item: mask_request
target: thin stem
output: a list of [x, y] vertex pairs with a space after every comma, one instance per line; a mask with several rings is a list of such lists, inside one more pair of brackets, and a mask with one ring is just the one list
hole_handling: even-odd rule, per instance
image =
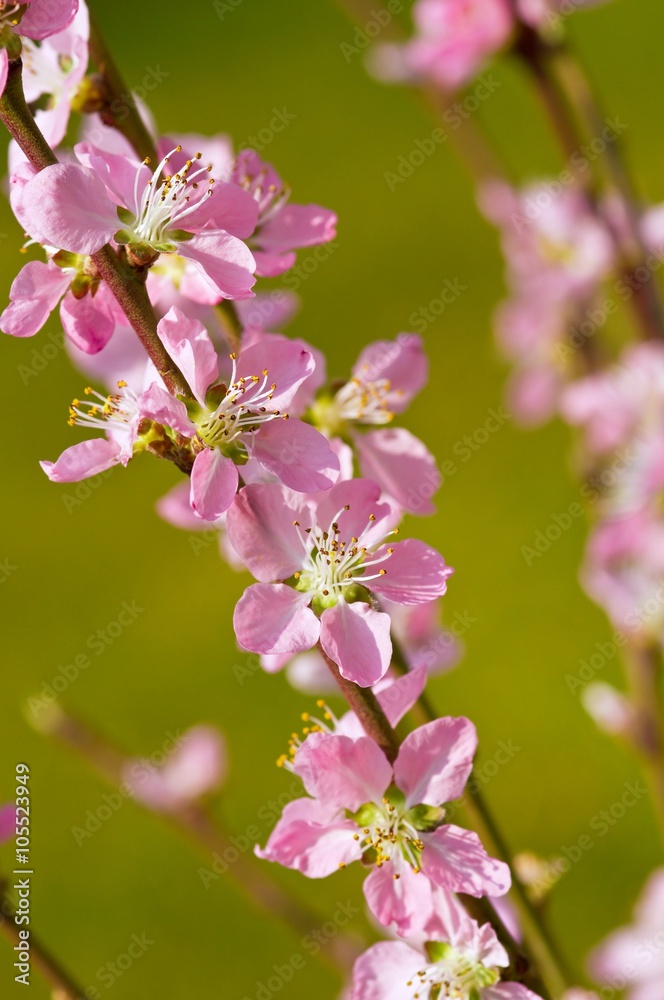
[[[190, 839], [206, 859], [215, 854], [228, 857], [229, 849], [236, 861], [228, 865], [225, 874], [239, 892], [253, 905], [273, 916], [277, 916], [298, 935], [304, 936], [321, 927], [322, 918], [313, 910], [292, 896], [274, 880], [265, 867], [257, 862], [252, 852], [244, 854], [234, 844], [230, 834], [220, 820], [210, 814], [204, 806], [194, 803], [176, 812], [155, 814], [178, 832]], [[81, 721], [57, 708], [49, 708], [45, 716], [36, 722], [38, 730], [55, 739], [78, 754], [116, 789], [124, 784], [124, 766], [128, 758], [123, 753]], [[365, 945], [361, 939], [340, 933], [328, 940], [318, 954], [321, 961], [335, 971], [349, 972], [355, 959]]]
[[133, 93], [126, 87], [116, 64], [97, 25], [96, 18], [91, 11], [89, 46], [90, 58], [97, 68], [104, 98], [104, 106], [100, 112], [103, 123], [114, 128], [126, 138], [141, 159], [148, 157], [153, 160], [158, 161], [157, 152], [154, 141], [139, 112]]
[[[83, 1000], [89, 994], [80, 986], [75, 981], [31, 930], [29, 940], [30, 965], [34, 966], [43, 978], [62, 1000]], [[3, 894], [0, 898], [0, 931], [14, 948], [25, 943], [19, 936], [19, 928], [16, 923], [16, 914], [7, 896]]]
[[[398, 755], [400, 744], [399, 736], [388, 721], [371, 688], [361, 688], [341, 676], [338, 666], [325, 652], [319, 643], [320, 653], [349, 705], [358, 717], [365, 731], [383, 750], [390, 761], [394, 761]], [[490, 922], [510, 957], [510, 972], [513, 978], [540, 992], [545, 998], [558, 993], [559, 980], [550, 982], [551, 994], [547, 992], [543, 982], [535, 971], [534, 961], [514, 940], [487, 897], [479, 899], [463, 896], [462, 901], [469, 914], [481, 923]]]
[[654, 646], [633, 645], [626, 653], [626, 668], [632, 704], [636, 713], [636, 748], [642, 755], [652, 792], [653, 807], [657, 817], [661, 834], [664, 839], [664, 725], [662, 721], [661, 669], [661, 652]]
[[[194, 398], [186, 380], [165, 349], [157, 333], [157, 320], [149, 300], [144, 282], [116, 253], [110, 245], [106, 245], [90, 257], [99, 274], [107, 283], [171, 394]], [[0, 100], [0, 118], [31, 164], [39, 171], [58, 162], [56, 157], [37, 126], [25, 99], [22, 81], [22, 61], [18, 59], [10, 62], [6, 88]]]
[[319, 651], [351, 709], [355, 712], [365, 731], [378, 745], [390, 762], [394, 762], [399, 752], [400, 742], [398, 735], [387, 719], [376, 697], [371, 688], [361, 688], [342, 676], [337, 665], [327, 654], [319, 642], [318, 647]]

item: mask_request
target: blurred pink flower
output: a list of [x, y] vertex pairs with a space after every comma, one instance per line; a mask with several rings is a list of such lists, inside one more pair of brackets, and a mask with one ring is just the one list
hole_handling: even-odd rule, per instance
[[614, 932], [590, 955], [589, 965], [593, 975], [599, 982], [610, 987], [615, 983], [620, 991], [627, 985], [627, 997], [631, 1000], [662, 1000], [664, 996], [664, 949], [661, 943], [664, 937], [664, 868], [659, 868], [649, 878], [634, 912], [634, 920], [632, 924]]
[[175, 812], [205, 795], [217, 791], [225, 779], [227, 766], [225, 745], [220, 732], [212, 726], [198, 725], [185, 733], [170, 756], [159, 766], [145, 760], [129, 760], [124, 764], [123, 777], [134, 798], [148, 808], [161, 812]]
[[372, 65], [377, 75], [385, 79], [414, 82], [429, 80], [444, 90], [455, 90], [467, 83], [480, 71], [487, 60], [508, 43], [515, 24], [508, 0], [416, 0], [413, 10], [416, 34], [404, 46], [386, 45], [380, 47]]
[[653, 511], [644, 509], [623, 517], [615, 517], [602, 522], [595, 528], [588, 542], [581, 578], [585, 589], [593, 599], [605, 609], [615, 626], [630, 633], [657, 637], [661, 635], [664, 623], [664, 522]]

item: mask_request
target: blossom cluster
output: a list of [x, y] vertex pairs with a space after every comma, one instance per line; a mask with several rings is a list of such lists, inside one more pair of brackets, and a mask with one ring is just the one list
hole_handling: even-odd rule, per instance
[[[373, 55], [373, 68], [377, 75], [387, 80], [416, 84], [429, 83], [448, 92], [456, 90], [470, 81], [491, 57], [513, 44], [523, 28], [557, 32], [570, 4], [568, 0], [416, 0], [412, 12], [416, 34], [404, 44], [382, 44]], [[573, 0], [573, 9], [590, 6], [606, 0]]]
[[[430, 483], [436, 479], [435, 456], [398, 420], [428, 379], [423, 340], [410, 332], [364, 346], [347, 378], [329, 380], [320, 348], [277, 331], [288, 320], [291, 302], [261, 289], [261, 279], [281, 277], [295, 265], [297, 249], [327, 243], [335, 237], [336, 215], [321, 206], [298, 204], [274, 167], [249, 148], [234, 154], [227, 136], [162, 135], [146, 116], [153, 152], [141, 157], [123, 134], [92, 116], [88, 15], [83, 0], [58, 5], [35, 0], [20, 6], [2, 5], [2, 86], [24, 63], [23, 82], [43, 135], [57, 153], [52, 163], [37, 162], [20, 135], [10, 154], [9, 198], [31, 256], [14, 280], [0, 322], [3, 333], [20, 338], [35, 336], [57, 310], [73, 363], [90, 383], [70, 405], [68, 425], [88, 432], [41, 468], [54, 484], [77, 482], [146, 455], [170, 461], [184, 478], [158, 505], [165, 518], [183, 527], [219, 531], [223, 557], [255, 578], [236, 605], [233, 620], [239, 647], [259, 654], [268, 673], [286, 666], [295, 684], [324, 691], [335, 679], [375, 698], [388, 728], [396, 725], [421, 696], [429, 674], [454, 665], [460, 649], [440, 623], [439, 606], [453, 571], [437, 551], [417, 538], [399, 535], [405, 514], [434, 514]], [[357, 962], [353, 991], [356, 999], [380, 996], [398, 972], [400, 996], [507, 997], [535, 996], [517, 982], [499, 983], [511, 960], [489, 922], [480, 926], [463, 908], [457, 894], [495, 898], [506, 894], [512, 880], [506, 862], [490, 857], [476, 833], [447, 821], [446, 806], [462, 795], [473, 766], [478, 737], [470, 719], [443, 717], [414, 728], [390, 757], [352, 711], [339, 719], [324, 705], [324, 719], [311, 721], [280, 762], [302, 780], [304, 795], [288, 804], [259, 856], [318, 879], [356, 860], [372, 869], [363, 886], [368, 908], [384, 928], [406, 940], [376, 945]], [[224, 776], [224, 747], [209, 727], [197, 727], [167, 763], [140, 773], [130, 760], [124, 774], [131, 795], [155, 811], [175, 814], [218, 788]], [[73, 148], [60, 147], [77, 111], [88, 118]], [[100, 263], [109, 257], [130, 294], [122, 296]], [[146, 308], [154, 326], [145, 332]]]

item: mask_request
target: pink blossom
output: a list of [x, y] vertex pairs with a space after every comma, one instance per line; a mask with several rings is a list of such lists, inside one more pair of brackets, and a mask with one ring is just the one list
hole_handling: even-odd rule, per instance
[[0, 807], [0, 844], [13, 838], [16, 830], [16, 808], [14, 804], [5, 804]]
[[664, 931], [664, 869], [658, 868], [649, 878], [634, 912], [634, 920], [632, 924], [613, 933], [591, 955], [589, 962], [593, 975], [599, 982], [610, 986], [619, 981], [621, 990], [627, 984], [627, 997], [631, 1000], [662, 1000], [664, 996], [664, 952], [661, 947], [653, 947], [653, 941], [661, 942]]
[[7, 334], [19, 337], [33, 336], [41, 329], [55, 308], [60, 304], [60, 320], [69, 339], [78, 348], [88, 354], [97, 353], [105, 347], [118, 325], [127, 323], [124, 313], [105, 283], [86, 273], [86, 259], [73, 254], [58, 252], [47, 262], [35, 260], [26, 264], [13, 281], [10, 291], [10, 304], [0, 316], [0, 329]]
[[52, 147], [58, 146], [65, 136], [71, 110], [72, 101], [88, 68], [89, 15], [85, 1], [81, 0], [77, 14], [65, 29], [49, 36], [38, 45], [24, 37], [22, 43], [23, 83], [26, 99], [31, 104], [47, 95], [48, 99], [47, 107], [36, 109], [35, 119], [41, 132]]
[[174, 266], [184, 268], [189, 261], [218, 301], [223, 298], [248, 298], [254, 281], [255, 260], [243, 240], [255, 229], [258, 209], [253, 198], [233, 183], [216, 182], [198, 156], [188, 160], [180, 170], [168, 175], [170, 156], [165, 156], [153, 171], [128, 155], [109, 153], [87, 142], [74, 147], [79, 162], [61, 163], [45, 168], [26, 184], [21, 203], [30, 223], [29, 230], [40, 235], [40, 241], [83, 256], [94, 253], [111, 240], [126, 246], [130, 258], [137, 264], [152, 264], [163, 254], [172, 256]]
[[664, 577], [664, 522], [651, 510], [641, 510], [625, 516], [612, 518], [600, 523], [591, 535], [587, 547], [582, 576], [584, 587], [591, 597], [605, 609], [615, 626], [632, 634], [639, 634], [655, 638], [661, 635], [664, 624], [664, 595], [661, 582]]
[[[278, 335], [263, 335], [258, 343], [242, 348], [237, 357], [232, 355], [232, 370], [226, 384], [218, 383], [219, 365], [216, 351], [204, 326], [173, 307], [158, 325], [158, 332], [167, 350], [191, 385], [198, 404], [189, 415], [183, 410], [179, 426], [169, 424], [169, 414], [164, 414], [164, 422], [186, 437], [196, 439], [197, 453], [191, 475], [191, 506], [205, 521], [215, 521], [229, 508], [238, 487], [240, 473], [245, 473], [247, 459], [256, 463], [271, 478], [296, 491], [315, 492], [328, 489], [338, 478], [339, 464], [327, 441], [315, 428], [296, 419], [289, 419], [288, 407], [299, 387], [315, 370], [314, 358], [299, 343]], [[180, 412], [177, 401], [172, 401], [172, 409]]]
[[390, 427], [365, 432], [365, 427], [378, 427], [391, 423], [395, 416], [402, 413], [428, 380], [428, 364], [420, 337], [410, 333], [400, 333], [394, 341], [377, 341], [364, 348], [353, 367], [351, 379], [339, 387], [334, 393], [322, 392], [312, 404], [312, 418], [318, 427], [331, 437], [337, 436], [353, 445], [357, 454], [361, 475], [380, 484], [386, 495], [408, 512], [423, 515], [434, 513], [436, 508], [431, 499], [439, 488], [440, 478], [435, 459], [423, 443], [405, 428]]
[[187, 731], [163, 763], [156, 764], [149, 760], [127, 760], [123, 770], [123, 778], [133, 797], [147, 807], [159, 812], [176, 812], [205, 795], [216, 791], [223, 782], [226, 772], [226, 755], [224, 741], [218, 730], [211, 726], [199, 725]]
[[618, 363], [607, 370], [576, 381], [565, 390], [561, 400], [561, 411], [564, 418], [573, 425], [583, 428], [587, 446], [591, 452], [604, 454], [628, 443], [638, 429], [651, 427], [658, 434], [664, 424], [664, 346], [652, 342], [627, 347]]
[[21, 54], [21, 38], [31, 39], [35, 41], [41, 41], [62, 31], [72, 22], [78, 9], [79, 0], [61, 0], [55, 3], [51, 0], [24, 0], [22, 12], [19, 5], [5, 1], [0, 8], [0, 21], [2, 25], [2, 38], [0, 52], [0, 94], [5, 91], [10, 59], [18, 58]]
[[594, 682], [587, 685], [582, 692], [582, 702], [585, 709], [599, 728], [613, 736], [625, 737], [638, 736], [638, 718], [634, 707], [626, 696], [611, 685], [603, 682]]
[[354, 964], [351, 1000], [409, 1000], [427, 996], [453, 997], [460, 1000], [539, 1000], [534, 994], [519, 982], [501, 982], [501, 970], [509, 965], [509, 957], [489, 924], [480, 926], [456, 908], [448, 908], [452, 922], [442, 922], [437, 934], [417, 947], [400, 941], [380, 942], [367, 950]]
[[239, 151], [232, 175], [232, 180], [255, 199], [259, 215], [256, 229], [250, 241], [256, 263], [256, 274], [268, 277], [276, 276], [291, 268], [295, 262], [294, 250], [329, 242], [335, 237], [337, 217], [334, 213], [317, 205], [301, 205], [290, 202], [290, 192], [272, 166], [262, 160], [258, 153], [250, 148]]
[[414, 538], [393, 544], [385, 541], [394, 534], [399, 517], [389, 505], [379, 502], [380, 489], [376, 483], [362, 479], [339, 483], [319, 499], [300, 497], [275, 484], [254, 484], [241, 491], [227, 517], [230, 542], [259, 582], [248, 589], [235, 608], [234, 625], [239, 644], [250, 651], [266, 654], [298, 653], [313, 647], [319, 640], [324, 651], [339, 667], [343, 676], [364, 687], [374, 684], [386, 673], [391, 661], [390, 617], [369, 604], [372, 593], [399, 604], [414, 605], [430, 602], [445, 593], [451, 570], [437, 552]]
[[416, 34], [405, 46], [388, 45], [380, 47], [374, 68], [378, 76], [388, 79], [418, 81], [429, 80], [444, 90], [453, 91], [467, 83], [480, 71], [486, 60], [506, 45], [513, 31], [514, 23], [508, 0], [417, 0], [413, 10]]
[[487, 218], [499, 227], [502, 235], [502, 246], [508, 269], [508, 283], [512, 289], [551, 302], [573, 299], [583, 299], [595, 290], [598, 284], [611, 273], [615, 257], [612, 237], [604, 224], [595, 216], [584, 194], [576, 188], [549, 185], [545, 182], [529, 185], [519, 191], [500, 181], [492, 181], [481, 188], [479, 194], [480, 206]]
[[69, 424], [102, 431], [105, 436], [83, 441], [66, 449], [55, 462], [44, 461], [39, 464], [51, 481], [59, 483], [76, 482], [99, 474], [119, 464], [126, 466], [136, 452], [144, 449], [152, 420], [160, 424], [165, 411], [172, 417], [172, 397], [156, 383], [139, 395], [124, 382], [118, 382], [117, 391], [106, 396], [88, 387], [85, 400], [74, 400], [70, 408]]
[[363, 859], [374, 866], [363, 887], [371, 913], [385, 926], [395, 925], [401, 935], [420, 931], [433, 914], [433, 893], [435, 886], [476, 896], [505, 893], [511, 884], [508, 867], [488, 857], [475, 833], [444, 823], [443, 804], [461, 796], [471, 770], [477, 741], [474, 726], [466, 719], [447, 718], [431, 722], [406, 736], [393, 767], [372, 739], [333, 735], [305, 741], [295, 756], [293, 767], [311, 798], [299, 798], [287, 805], [264, 850], [257, 849], [258, 856], [298, 870], [310, 878], [322, 878], [353, 861]]

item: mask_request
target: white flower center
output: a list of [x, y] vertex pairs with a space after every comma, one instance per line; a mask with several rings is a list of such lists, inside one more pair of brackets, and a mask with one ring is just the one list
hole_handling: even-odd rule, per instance
[[263, 225], [278, 213], [288, 200], [290, 196], [290, 190], [286, 187], [279, 188], [274, 184], [268, 184], [268, 172], [266, 167], [253, 177], [248, 171], [238, 178], [237, 183], [254, 198], [259, 208], [258, 226]]
[[138, 213], [132, 225], [131, 230], [137, 241], [151, 245], [168, 243], [170, 230], [187, 229], [182, 224], [190, 214], [197, 210], [202, 202], [213, 193], [214, 178], [208, 176], [213, 166], [199, 167], [200, 153], [196, 153], [193, 159], [189, 159], [177, 173], [160, 179], [173, 154], [182, 150], [179, 145], [161, 160], [139, 198], [139, 188], [143, 170], [137, 170], [134, 191], [134, 200]]
[[[379, 541], [368, 546], [361, 544], [376, 522], [375, 514], [371, 514], [363, 531], [357, 536], [351, 536], [348, 541], [341, 538], [338, 520], [344, 511], [350, 510], [350, 505], [346, 505], [337, 512], [327, 529], [317, 525], [302, 532], [298, 521], [293, 522], [296, 528], [305, 553], [305, 561], [301, 572], [295, 574], [299, 589], [315, 592], [329, 604], [343, 598], [347, 588], [359, 583], [363, 585], [385, 575], [387, 571], [381, 564], [388, 561], [394, 549], [389, 547], [383, 555], [375, 556], [375, 551], [389, 535], [397, 534], [399, 529], [395, 528]], [[366, 575], [366, 570], [373, 570], [380, 566], [377, 571]]]
[[362, 834], [355, 835], [355, 840], [361, 840], [363, 852], [375, 851], [375, 864], [379, 868], [388, 862], [392, 862], [395, 869], [393, 879], [398, 880], [405, 860], [417, 874], [421, 868], [421, 856], [425, 846], [418, 831], [413, 824], [407, 810], [391, 803], [388, 798], [383, 798], [381, 806], [375, 805], [373, 809], [374, 816], [362, 829]]
[[261, 374], [237, 378], [236, 355], [231, 355], [233, 366], [230, 386], [214, 411], [209, 411], [197, 426], [199, 436], [208, 447], [224, 449], [235, 443], [246, 449], [244, 442], [238, 440], [242, 434], [257, 432], [262, 424], [278, 419], [288, 419], [288, 414], [272, 408], [268, 405], [272, 399], [277, 388], [276, 382], [270, 382], [268, 369], [264, 369]]
[[422, 967], [407, 982], [408, 996], [416, 1000], [442, 1000], [446, 998], [453, 1000], [466, 1000], [477, 995], [479, 991], [498, 982], [500, 977], [498, 970], [489, 968], [449, 946], [445, 957], [439, 961]]
[[381, 379], [374, 381], [363, 381], [354, 377], [338, 391], [333, 402], [333, 406], [336, 413], [341, 420], [354, 420], [371, 424], [385, 424], [390, 422], [394, 416], [388, 405], [387, 397], [392, 385], [388, 379]]
[[131, 436], [139, 419], [138, 397], [127, 385], [124, 381], [118, 381], [119, 392], [104, 396], [88, 386], [85, 390], [85, 395], [92, 398], [83, 401], [75, 399], [70, 406], [68, 422], [70, 426], [81, 426], [112, 433], [114, 437], [123, 436]]

